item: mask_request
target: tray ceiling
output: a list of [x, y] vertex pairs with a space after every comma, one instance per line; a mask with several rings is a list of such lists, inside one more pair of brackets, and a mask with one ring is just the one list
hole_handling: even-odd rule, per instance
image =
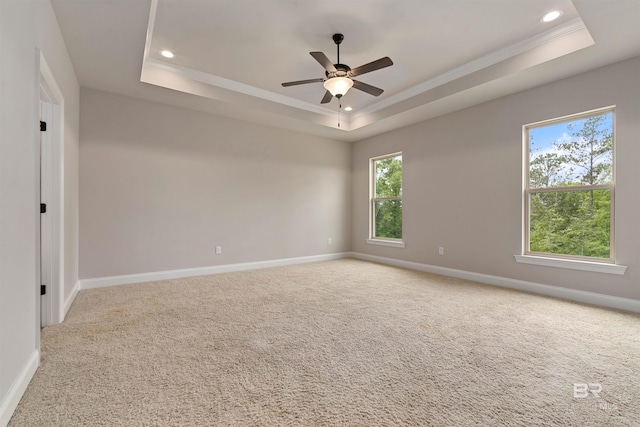
[[[127, 2], [54, 0], [53, 4], [82, 85], [117, 92], [114, 82], [93, 84], [109, 78], [88, 76], [82, 55], [90, 55], [75, 38], [79, 30], [91, 33], [83, 36], [97, 38], [103, 26], [123, 46], [130, 37], [129, 58], [136, 52], [139, 81], [166, 90], [153, 96], [148, 90], [132, 90], [132, 95], [218, 113], [348, 140], [355, 140], [512, 92], [600, 65], [640, 54], [640, 38], [628, 15], [640, 11], [639, 2], [621, 1], [598, 2], [559, 0], [504, 1], [492, 0], [373, 0], [349, 2], [332, 0], [318, 2], [283, 0], [258, 1], [240, 0], [131, 0]], [[321, 83], [282, 88], [281, 82], [324, 77], [324, 70], [308, 53], [321, 50], [335, 63], [336, 51], [331, 35], [338, 32], [346, 36], [340, 50], [341, 61], [352, 68], [389, 55], [395, 65], [357, 77], [361, 81], [385, 89], [378, 98], [352, 88], [342, 99], [341, 106], [354, 108], [351, 112], [341, 111], [338, 129], [338, 99], [321, 106], [320, 101], [325, 91]], [[626, 37], [615, 55], [596, 61], [587, 53], [600, 43], [613, 45], [616, 38]], [[539, 20], [547, 11], [562, 10], [562, 16], [549, 24]], [[84, 13], [96, 21], [93, 29], [78, 22]], [[607, 34], [604, 26], [615, 22], [619, 27], [618, 36]], [[112, 30], [99, 22], [97, 14], [117, 25]], [[166, 49], [176, 54], [170, 59], [163, 57], [160, 52]], [[536, 77], [536, 70], [550, 74]], [[576, 65], [565, 60], [574, 56]]]

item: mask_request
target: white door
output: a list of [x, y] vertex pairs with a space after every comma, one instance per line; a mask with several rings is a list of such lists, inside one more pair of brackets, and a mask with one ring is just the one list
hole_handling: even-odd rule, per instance
[[46, 294], [36, 299], [36, 304], [40, 306], [36, 313], [42, 326], [60, 323], [64, 318], [63, 281], [64, 273], [64, 207], [63, 203], [64, 197], [64, 98], [42, 53], [40, 54], [40, 120], [46, 123], [46, 131], [39, 132], [40, 136], [40, 185], [41, 203], [46, 203], [46, 213], [39, 214], [40, 230], [40, 279], [36, 284], [46, 285]]
[[51, 241], [52, 229], [51, 214], [49, 213], [51, 194], [51, 184], [50, 180], [51, 174], [51, 161], [52, 149], [51, 145], [50, 128], [52, 116], [52, 104], [46, 101], [46, 95], [41, 91], [40, 113], [41, 123], [45, 123], [47, 128], [46, 130], [42, 130], [42, 124], [40, 134], [40, 201], [41, 205], [40, 224], [40, 283], [45, 286], [45, 294], [41, 296], [40, 312], [41, 326], [46, 326], [51, 324], [51, 303], [50, 299], [51, 291], [52, 266]]

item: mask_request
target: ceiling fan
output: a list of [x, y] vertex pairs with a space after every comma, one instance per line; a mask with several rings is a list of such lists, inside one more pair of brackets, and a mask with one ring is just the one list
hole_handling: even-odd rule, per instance
[[348, 66], [340, 63], [340, 52], [339, 47], [344, 39], [344, 35], [339, 33], [332, 36], [333, 40], [337, 46], [337, 63], [333, 64], [323, 52], [310, 52], [310, 55], [325, 68], [325, 78], [319, 78], [281, 83], [283, 87], [312, 83], [323, 82], [326, 92], [321, 101], [322, 104], [330, 102], [332, 97], [341, 98], [352, 87], [370, 94], [374, 96], [378, 96], [383, 93], [383, 89], [352, 79], [352, 77], [360, 75], [393, 65], [392, 61], [389, 57], [385, 57], [358, 67], [352, 69]]

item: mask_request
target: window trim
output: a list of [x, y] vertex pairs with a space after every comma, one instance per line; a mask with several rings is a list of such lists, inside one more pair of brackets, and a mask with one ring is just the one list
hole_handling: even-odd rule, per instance
[[[609, 265], [615, 267], [615, 195], [616, 173], [616, 105], [604, 107], [556, 118], [523, 125], [523, 244], [521, 255], [515, 255], [517, 262], [524, 263], [560, 267], [574, 269], [604, 272], [602, 268], [592, 268], [588, 265], [594, 264], [600, 266], [605, 266]], [[530, 189], [530, 143], [529, 130], [584, 118], [612, 113], [612, 184], [604, 184], [569, 186], [547, 187]], [[604, 258], [530, 251], [530, 197], [531, 193], [573, 191], [598, 190], [607, 188], [610, 192], [610, 237], [609, 258]], [[616, 274], [623, 274], [627, 267], [623, 267], [622, 273], [614, 268]]]
[[[374, 157], [369, 159], [369, 230], [368, 237], [366, 240], [367, 244], [403, 248], [406, 246], [402, 238], [376, 237], [375, 234], [375, 210], [374, 206], [376, 201], [383, 200], [400, 200], [402, 203], [403, 195], [399, 196], [382, 197], [378, 198], [375, 197], [375, 162], [377, 161], [404, 155], [401, 151]], [[404, 160], [403, 158], [402, 178], [404, 182]], [[403, 210], [403, 221], [404, 223], [404, 208]]]
[[544, 266], [586, 271], [620, 275], [624, 275], [628, 266], [617, 264], [590, 261], [552, 257], [528, 255], [514, 255], [515, 260], [519, 263]]
[[404, 248], [407, 246], [406, 245], [402, 240], [389, 238], [387, 240], [380, 238], [373, 238], [369, 239], [365, 239], [367, 244], [375, 245], [393, 247], [400, 248]]

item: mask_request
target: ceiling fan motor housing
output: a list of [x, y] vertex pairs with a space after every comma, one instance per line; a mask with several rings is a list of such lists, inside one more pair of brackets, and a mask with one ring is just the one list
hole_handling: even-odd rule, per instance
[[337, 71], [335, 72], [324, 71], [327, 78], [340, 77], [349, 77], [348, 73], [352, 70], [351, 69], [350, 67], [344, 64], [333, 64]]

